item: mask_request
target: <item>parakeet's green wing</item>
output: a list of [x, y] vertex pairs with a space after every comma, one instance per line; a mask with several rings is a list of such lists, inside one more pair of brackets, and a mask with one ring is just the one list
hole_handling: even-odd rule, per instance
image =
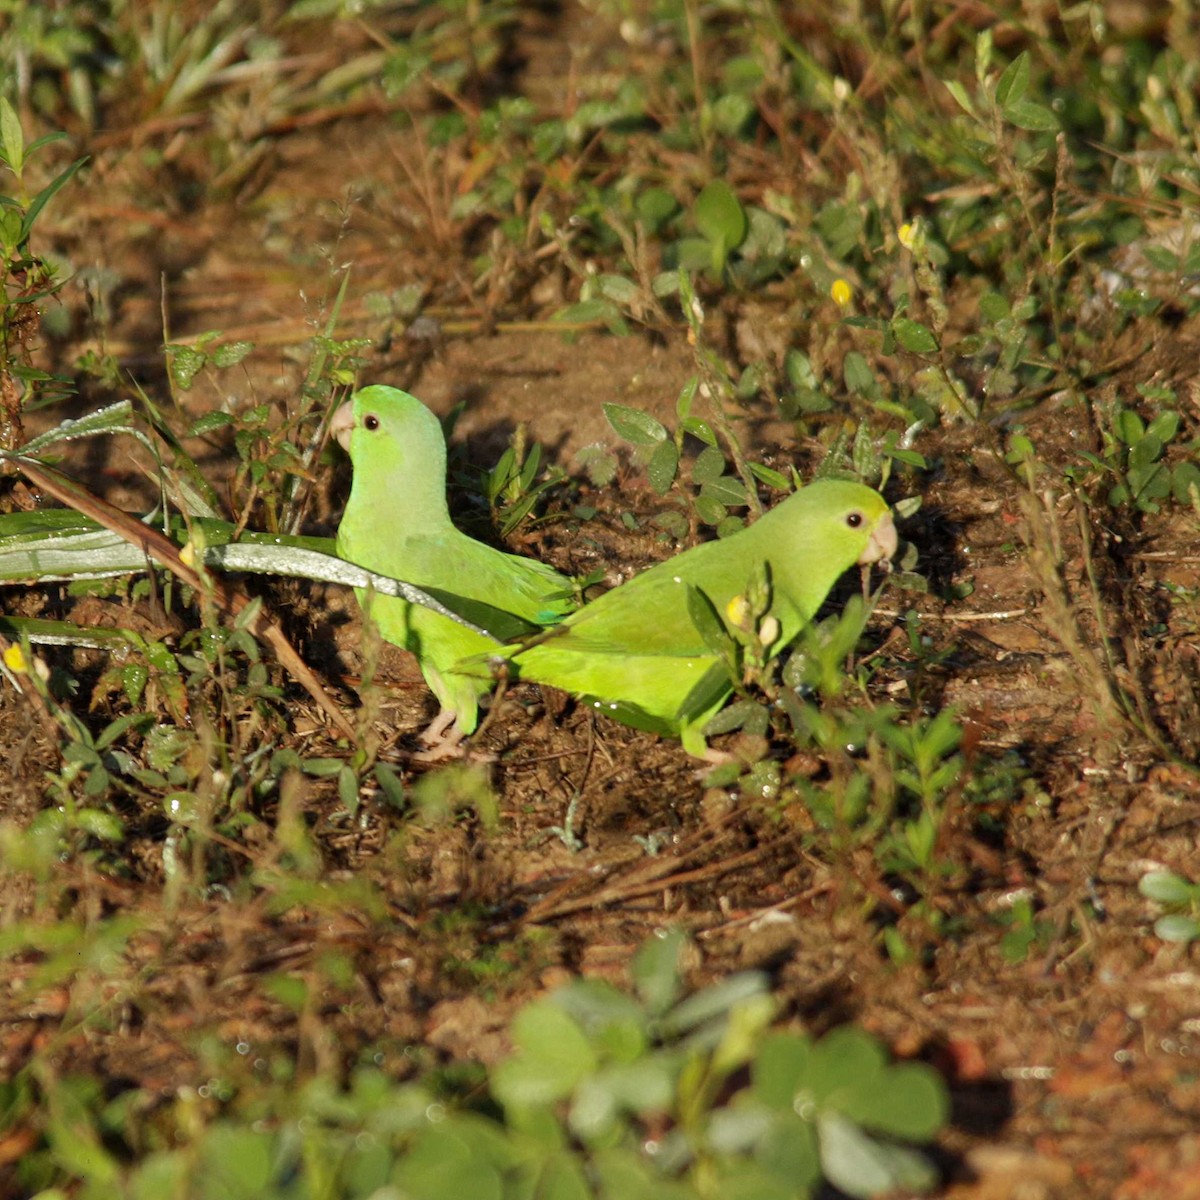
[[[566, 651], [581, 654], [608, 654], [629, 656], [633, 647], [638, 657], [703, 655], [710, 653], [687, 612], [687, 584], [665, 574], [653, 579], [643, 576], [599, 597], [544, 636], [534, 649], [545, 652]], [[636, 596], [621, 590], [637, 584]], [[515, 661], [521, 661], [519, 649]]]
[[[462, 536], [409, 537], [404, 540], [399, 566], [405, 580], [427, 591], [457, 614], [487, 630], [499, 641], [529, 633], [560, 620], [574, 608], [569, 581], [542, 564], [512, 556]], [[376, 565], [387, 560], [387, 554], [371, 558]]]

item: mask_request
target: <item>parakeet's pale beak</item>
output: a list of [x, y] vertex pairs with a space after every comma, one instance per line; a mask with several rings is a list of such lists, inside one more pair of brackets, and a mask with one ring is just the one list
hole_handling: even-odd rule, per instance
[[882, 561], [889, 561], [898, 549], [898, 536], [891, 512], [885, 512], [877, 523], [857, 561], [859, 565], [867, 565]]
[[336, 440], [348, 454], [350, 449], [350, 437], [353, 427], [353, 408], [351, 402], [347, 401], [336, 410], [330, 422], [329, 429], [329, 435]]

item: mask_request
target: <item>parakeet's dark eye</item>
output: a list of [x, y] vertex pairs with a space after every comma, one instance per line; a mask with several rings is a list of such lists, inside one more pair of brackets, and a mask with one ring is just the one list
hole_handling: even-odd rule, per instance
[[846, 523], [849, 528], [856, 529], [863, 524], [864, 518], [862, 513], [856, 511], [848, 514], [846, 518]]
[[364, 418], [363, 423], [364, 427], [367, 431], [374, 432], [380, 427], [380, 422], [378, 417], [373, 414], [367, 414]]

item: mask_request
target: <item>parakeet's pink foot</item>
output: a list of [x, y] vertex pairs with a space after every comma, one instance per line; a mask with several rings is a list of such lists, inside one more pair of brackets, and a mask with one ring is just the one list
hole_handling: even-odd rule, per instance
[[414, 753], [413, 760], [420, 762], [436, 762], [457, 756], [461, 753], [461, 743], [465, 735], [458, 725], [456, 719], [456, 713], [450, 709], [443, 709], [424, 731], [420, 734], [418, 739], [427, 749]]

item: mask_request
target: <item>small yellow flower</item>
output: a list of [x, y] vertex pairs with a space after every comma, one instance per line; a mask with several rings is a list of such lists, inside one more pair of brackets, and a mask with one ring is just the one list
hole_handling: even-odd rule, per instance
[[22, 674], [28, 671], [28, 663], [20, 645], [12, 644], [3, 651], [3, 661], [5, 666], [15, 674]]
[[830, 295], [834, 302], [841, 308], [846, 308], [850, 305], [853, 294], [851, 286], [845, 279], [836, 278], [831, 286]]
[[186, 566], [190, 568], [194, 568], [196, 564], [196, 557], [195, 548], [193, 542], [189, 539], [182, 548], [179, 555], [180, 561]]
[[726, 607], [726, 616], [732, 625], [739, 628], [743, 627], [749, 618], [749, 605], [745, 597], [739, 594], [732, 597]]
[[905, 223], [898, 228], [897, 237], [902, 247], [910, 251], [912, 251], [917, 231], [917, 227], [915, 223]]

